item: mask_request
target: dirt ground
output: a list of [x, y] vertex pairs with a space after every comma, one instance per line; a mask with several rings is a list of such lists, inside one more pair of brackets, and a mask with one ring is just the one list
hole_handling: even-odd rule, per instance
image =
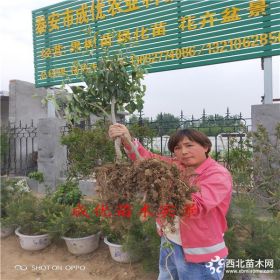
[[90, 254], [82, 256], [75, 256], [69, 253], [63, 240], [60, 244], [52, 244], [40, 251], [34, 252], [25, 251], [21, 247], [15, 235], [1, 239], [1, 280], [60, 280], [64, 279], [93, 280], [157, 280], [157, 274], [144, 272], [140, 263], [130, 264], [121, 264], [112, 260], [107, 246], [101, 239], [99, 248], [94, 252]]

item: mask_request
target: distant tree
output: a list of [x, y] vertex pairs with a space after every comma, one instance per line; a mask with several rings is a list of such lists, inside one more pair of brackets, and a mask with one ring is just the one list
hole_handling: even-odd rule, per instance
[[128, 123], [138, 123], [138, 121], [139, 117], [136, 115], [132, 114], [129, 118]]
[[230, 133], [243, 131], [244, 127], [244, 125], [239, 115], [227, 116], [225, 117], [217, 114], [215, 115], [211, 115], [203, 117], [201, 119], [197, 125], [196, 124], [196, 128], [205, 133], [206, 135], [211, 136], [215, 136], [219, 134], [220, 133]]
[[132, 114], [134, 115], [131, 115], [127, 124], [127, 126], [134, 137], [138, 138], [141, 143], [146, 145], [151, 141], [153, 141], [151, 139], [156, 136], [156, 131], [152, 128], [151, 123], [148, 117], [141, 118], [136, 115]]
[[170, 135], [176, 131], [180, 126], [180, 119], [169, 113], [161, 113], [157, 115], [156, 119], [151, 125], [153, 129], [157, 130], [158, 135], [161, 136], [166, 135]]
[[149, 118], [148, 117], [144, 117], [140, 118], [140, 117], [134, 114], [133, 114], [129, 117], [128, 124], [133, 124], [137, 123], [140, 124], [140, 125], [145, 123], [146, 124], [150, 122]]

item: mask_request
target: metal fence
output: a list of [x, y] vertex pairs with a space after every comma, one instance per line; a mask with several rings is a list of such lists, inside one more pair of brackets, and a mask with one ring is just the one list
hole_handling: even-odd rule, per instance
[[1, 175], [12, 175], [23, 176], [28, 174], [29, 172], [37, 170], [37, 159], [38, 155], [37, 142], [37, 129], [32, 120], [30, 124], [23, 124], [20, 121], [19, 124], [10, 124], [5, 127], [1, 127]]
[[[136, 118], [131, 122], [122, 122], [125, 124], [134, 132], [135, 131], [136, 136], [144, 146], [156, 153], [169, 156], [171, 154], [168, 149], [168, 141], [171, 135], [179, 129], [191, 128], [201, 131], [207, 135], [211, 141], [212, 145], [211, 156], [228, 168], [230, 165], [230, 149], [233, 145], [237, 145], [241, 152], [244, 146], [244, 142], [248, 133], [251, 129], [251, 118], [243, 118], [242, 114], [231, 116], [228, 110], [225, 116], [216, 115], [206, 116], [205, 110], [200, 118], [193, 118], [195, 117], [186, 118], [182, 111], [180, 117], [173, 118], [165, 114], [159, 114], [155, 120], [151, 119], [147, 119], [140, 113], [136, 122]], [[138, 128], [142, 126], [142, 130]]]
[[[179, 129], [190, 128], [196, 129], [205, 133], [210, 139], [212, 143], [212, 149], [211, 156], [226, 166], [230, 166], [230, 160], [229, 153], [231, 140], [234, 139], [235, 145], [238, 145], [242, 152], [243, 143], [246, 138], [247, 133], [251, 127], [251, 119], [245, 118], [241, 115], [230, 116], [229, 112], [223, 117], [217, 115], [211, 116], [207, 116], [204, 111], [201, 117], [196, 119], [194, 117], [186, 118], [181, 111], [180, 117], [166, 118], [166, 114], [160, 114], [156, 120], [144, 118], [142, 113], [129, 121], [123, 119], [122, 122], [127, 125], [133, 135], [139, 139], [142, 144], [153, 152], [165, 155], [170, 156], [167, 146], [170, 135]], [[27, 175], [29, 172], [37, 170], [37, 160], [38, 156], [37, 139], [37, 128], [32, 121], [29, 125], [20, 123], [18, 125], [14, 124], [10, 124], [6, 127], [1, 127], [1, 174], [22, 175]], [[83, 129], [92, 129], [94, 124], [83, 122], [78, 126]], [[61, 128], [61, 135], [67, 134], [71, 129], [68, 125]]]
[[[208, 136], [212, 143], [212, 147], [211, 156], [228, 168], [230, 165], [230, 154], [229, 152], [233, 142], [238, 146], [241, 152], [244, 146], [243, 144], [247, 134], [251, 127], [251, 118], [243, 118], [242, 114], [236, 115], [231, 115], [228, 109], [225, 116], [217, 115], [207, 115], [204, 110], [200, 118], [195, 118], [192, 116], [189, 118], [184, 115], [182, 111], [179, 117], [163, 113], [158, 115], [156, 119], [149, 118], [145, 118], [141, 112], [128, 119], [123, 118], [119, 121], [126, 125], [134, 137], [138, 139], [144, 146], [153, 152], [163, 155], [172, 156], [168, 149], [168, 142], [170, 135], [177, 131], [179, 129], [192, 128], [203, 132]], [[83, 122], [77, 126], [84, 130], [91, 129], [95, 126], [89, 122]], [[67, 126], [61, 128], [62, 135], [66, 134], [72, 129]]]

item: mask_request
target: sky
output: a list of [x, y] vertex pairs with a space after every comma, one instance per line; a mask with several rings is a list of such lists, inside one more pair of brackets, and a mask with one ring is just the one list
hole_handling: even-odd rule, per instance
[[[192, 115], [196, 118], [201, 117], [204, 108], [207, 115], [216, 114], [225, 115], [228, 107], [231, 114], [237, 114], [241, 113], [245, 117], [251, 117], [251, 105], [261, 104], [261, 98], [264, 94], [263, 69], [261, 71], [261, 59], [253, 59], [244, 61], [227, 63], [155, 73], [146, 75], [144, 82], [147, 88], [144, 99], [145, 103], [143, 112], [145, 117], [155, 117], [159, 112], [170, 113], [178, 117], [182, 110], [185, 117], [191, 117]], [[0, 52], [1, 57], [0, 64], [0, 91], [9, 91], [9, 81], [15, 79], [34, 83], [33, 49], [32, 32], [32, 15], [30, 11], [60, 2], [59, 0], [11, 0], [9, 1], [1, 1], [0, 6], [0, 33], [1, 37]], [[274, 94], [273, 98], [280, 98], [280, 56], [273, 57], [273, 78]]]

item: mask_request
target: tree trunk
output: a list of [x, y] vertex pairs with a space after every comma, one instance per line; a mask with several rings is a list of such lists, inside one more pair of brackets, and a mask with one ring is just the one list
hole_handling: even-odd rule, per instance
[[[122, 158], [121, 145], [121, 138], [119, 137], [117, 137], [114, 142], [115, 149], [116, 155], [116, 162], [119, 163], [121, 162]], [[115, 106], [116, 103], [115, 96], [113, 96], [111, 102], [111, 113], [112, 123], [115, 124], [116, 124]]]
[[[121, 145], [121, 138], [119, 137], [117, 137], [114, 142], [116, 155], [116, 161], [117, 163], [121, 162], [122, 158]], [[113, 95], [111, 102], [111, 113], [112, 123], [115, 124], [116, 122], [115, 106], [116, 102], [115, 98]], [[144, 159], [140, 156], [140, 155], [138, 151], [134, 145], [131, 141], [130, 139], [126, 138], [127, 141], [130, 145], [135, 154], [137, 159], [142, 160]]]

